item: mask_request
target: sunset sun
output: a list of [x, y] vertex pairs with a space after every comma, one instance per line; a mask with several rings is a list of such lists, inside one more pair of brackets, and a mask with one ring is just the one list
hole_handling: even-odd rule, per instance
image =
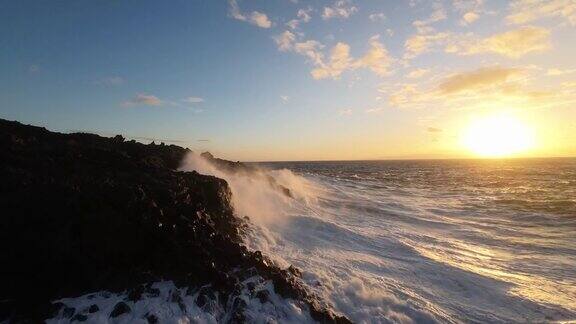
[[504, 157], [519, 153], [524, 152], [533, 147], [534, 143], [534, 136], [530, 127], [520, 120], [512, 116], [506, 115], [495, 115], [474, 120], [465, 131], [462, 138], [462, 142], [465, 147], [476, 155], [483, 157]]

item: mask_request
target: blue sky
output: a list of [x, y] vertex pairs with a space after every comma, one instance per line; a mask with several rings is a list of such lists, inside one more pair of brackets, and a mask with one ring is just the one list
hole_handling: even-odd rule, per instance
[[459, 157], [467, 155], [458, 144], [458, 138], [468, 119], [502, 110], [516, 115], [538, 131], [541, 144], [531, 155], [576, 155], [576, 113], [574, 109], [576, 70], [576, 3], [571, 0], [532, 1], [518, 0], [509, 2], [472, 0], [418, 1], [312, 1], [299, 0], [175, 1], [56, 1], [0, 0], [0, 117], [43, 126], [56, 131], [88, 131], [110, 136], [118, 133], [142, 140], [170, 141], [198, 150], [208, 149], [229, 159], [252, 160], [364, 159], [404, 157]]

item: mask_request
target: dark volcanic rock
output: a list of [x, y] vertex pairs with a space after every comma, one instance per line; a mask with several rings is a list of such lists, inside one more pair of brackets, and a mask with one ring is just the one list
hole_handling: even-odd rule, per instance
[[110, 314], [110, 317], [113, 318], [117, 317], [123, 314], [131, 312], [131, 308], [125, 303], [124, 302], [120, 302], [116, 304], [113, 310]]
[[[276, 291], [283, 296], [301, 299], [309, 305], [316, 319], [333, 322], [347, 319], [336, 316], [304, 289], [296, 279], [297, 270], [281, 270], [259, 253], [250, 252], [242, 245], [240, 236], [245, 220], [234, 217], [230, 202], [230, 191], [225, 180], [192, 172], [175, 172], [188, 150], [174, 145], [146, 145], [126, 140], [121, 136], [106, 138], [91, 134], [61, 134], [0, 119], [0, 243], [2, 258], [0, 270], [0, 319], [37, 322], [52, 315], [54, 308], [50, 302], [59, 298], [76, 296], [93, 291], [129, 291], [129, 299], [135, 301], [144, 296], [159, 296], [159, 291], [143, 284], [161, 280], [173, 280], [177, 285], [191, 287], [209, 285], [223, 297], [231, 296], [243, 274], [255, 272], [264, 278], [273, 281]], [[206, 304], [215, 292], [207, 291], [199, 295], [198, 304]], [[117, 314], [130, 311], [129, 306], [121, 301], [112, 313]], [[222, 165], [243, 169], [248, 167], [241, 164], [218, 159]], [[63, 308], [64, 317], [72, 318], [75, 309]]]
[[155, 315], [151, 314], [148, 314], [146, 317], [148, 323], [153, 324], [154, 324], [158, 323], [158, 319]]
[[89, 313], [94, 313], [99, 311], [99, 307], [96, 305], [94, 304], [90, 306], [88, 310]]
[[85, 321], [89, 318], [86, 315], [82, 314], [76, 314], [71, 320], [73, 323], [74, 321], [83, 322]]
[[63, 310], [63, 317], [68, 318], [72, 317], [74, 315], [75, 309], [76, 308], [70, 307], [65, 307]]

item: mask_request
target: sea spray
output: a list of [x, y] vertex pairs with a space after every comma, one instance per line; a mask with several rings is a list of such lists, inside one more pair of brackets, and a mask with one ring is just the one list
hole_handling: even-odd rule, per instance
[[317, 201], [320, 190], [316, 184], [285, 169], [277, 170], [268, 170], [253, 166], [248, 169], [234, 170], [219, 167], [211, 161], [199, 154], [191, 152], [185, 158], [180, 168], [183, 171], [196, 171], [201, 174], [212, 175], [226, 180], [232, 192], [232, 204], [236, 214], [241, 217], [247, 216], [255, 223], [263, 226], [282, 223], [288, 215], [294, 214], [295, 210], [308, 208]]

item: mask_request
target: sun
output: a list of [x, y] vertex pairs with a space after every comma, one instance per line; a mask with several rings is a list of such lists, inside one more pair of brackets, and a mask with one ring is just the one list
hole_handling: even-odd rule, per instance
[[494, 115], [474, 120], [468, 127], [464, 133], [462, 138], [462, 142], [465, 147], [476, 155], [483, 157], [505, 157], [526, 151], [533, 147], [534, 143], [534, 136], [532, 130], [523, 122], [514, 116], [508, 115]]

